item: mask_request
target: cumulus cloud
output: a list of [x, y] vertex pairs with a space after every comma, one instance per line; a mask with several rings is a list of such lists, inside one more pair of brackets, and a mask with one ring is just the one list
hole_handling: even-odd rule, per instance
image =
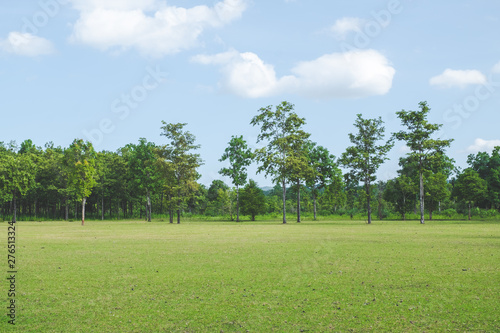
[[9, 53], [24, 56], [33, 57], [41, 55], [45, 55], [50, 54], [54, 52], [54, 48], [52, 43], [48, 40], [41, 37], [36, 36], [29, 33], [15, 32], [10, 32], [6, 39], [0, 39], [0, 50]]
[[351, 17], [346, 17], [344, 18], [338, 19], [335, 23], [330, 29], [334, 34], [337, 39], [341, 40], [345, 40], [349, 33], [354, 32], [360, 32], [365, 21], [359, 18]]
[[291, 93], [317, 99], [342, 98], [354, 98], [385, 94], [390, 90], [395, 70], [383, 55], [373, 50], [354, 51], [343, 53], [335, 53], [324, 55], [314, 60], [301, 62], [291, 69], [292, 74], [278, 78], [273, 66], [264, 62], [259, 56], [252, 52], [241, 53], [235, 50], [214, 55], [201, 55], [194, 57], [193, 61], [203, 64], [213, 64], [221, 67], [222, 75], [220, 86], [227, 91], [243, 97], [254, 98], [271, 96], [281, 93]]
[[189, 8], [167, 6], [165, 2], [152, 0], [112, 0], [108, 1], [88, 0], [72, 0], [74, 7], [80, 10], [80, 16], [73, 28], [72, 41], [89, 45], [104, 50], [123, 50], [134, 48], [145, 55], [156, 57], [172, 54], [194, 47], [199, 43], [198, 39], [202, 32], [208, 28], [221, 27], [239, 18], [246, 8], [246, 0], [224, 0], [217, 3], [212, 7], [202, 5]]
[[443, 73], [430, 79], [429, 83], [434, 86], [445, 88], [460, 87], [462, 88], [468, 85], [485, 84], [487, 80], [486, 76], [477, 70], [458, 70], [446, 69]]
[[466, 153], [491, 152], [496, 146], [500, 146], [500, 140], [485, 140], [480, 138], [476, 138], [474, 142], [475, 143], [466, 148]]

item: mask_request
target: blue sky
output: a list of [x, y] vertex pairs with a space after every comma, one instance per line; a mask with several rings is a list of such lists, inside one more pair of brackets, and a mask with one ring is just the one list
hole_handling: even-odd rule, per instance
[[[259, 129], [248, 124], [259, 108], [286, 100], [295, 105], [295, 111], [307, 121], [306, 130], [312, 134], [311, 139], [339, 156], [349, 144], [348, 133], [353, 132], [356, 113], [362, 113], [365, 118], [383, 117], [388, 135], [401, 129], [395, 111], [417, 109], [420, 101], [427, 101], [431, 108], [430, 121], [444, 125], [439, 137], [456, 139], [447, 153], [462, 167], [466, 167], [467, 154], [490, 150], [500, 143], [500, 2], [487, 0], [465, 1], [392, 0], [388, 1], [222, 0], [217, 1], [187, 0], [42, 0], [5, 2], [0, 5], [0, 105], [2, 124], [0, 141], [32, 139], [39, 147], [50, 141], [66, 148], [76, 137], [92, 141], [97, 150], [115, 150], [142, 137], [159, 144], [167, 144], [166, 138], [160, 136], [161, 121], [188, 123], [187, 129], [196, 136], [202, 147], [199, 151], [205, 163], [200, 169], [204, 185], [221, 178], [217, 172], [223, 165], [218, 161], [232, 135], [243, 135], [251, 147], [255, 147]], [[384, 181], [396, 175], [398, 158], [407, 152], [404, 145], [398, 141], [377, 176]], [[271, 181], [256, 173], [253, 165], [248, 174], [262, 186], [271, 185]]]

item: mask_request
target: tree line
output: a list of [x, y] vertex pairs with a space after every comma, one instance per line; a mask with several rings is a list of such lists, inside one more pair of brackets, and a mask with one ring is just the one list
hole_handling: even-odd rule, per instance
[[[296, 214], [296, 221], [301, 222], [301, 213], [307, 213], [317, 220], [317, 215], [344, 214], [351, 216], [362, 212], [370, 224], [372, 220], [372, 207], [376, 206], [378, 219], [396, 212], [404, 221], [409, 213], [418, 213], [423, 224], [425, 211], [431, 220], [435, 211], [444, 212], [451, 216], [457, 212], [466, 212], [470, 220], [475, 208], [494, 216], [500, 208], [500, 147], [496, 147], [491, 154], [484, 152], [468, 155], [468, 168], [459, 171], [445, 152], [453, 141], [433, 138], [442, 125], [429, 123], [427, 119], [430, 109], [426, 102], [419, 102], [419, 110], [395, 112], [404, 129], [386, 136], [382, 118], [366, 119], [359, 113], [354, 124], [355, 131], [348, 136], [352, 144], [337, 158], [324, 147], [310, 140], [310, 134], [304, 130], [305, 120], [294, 111], [294, 105], [286, 101], [274, 106], [262, 107], [249, 123], [261, 129], [256, 141], [263, 147], [252, 151], [241, 134], [232, 136], [219, 160], [227, 165], [218, 172], [231, 180], [230, 186], [219, 180], [214, 180], [208, 188], [198, 182], [200, 175], [197, 170], [203, 163], [199, 154], [195, 136], [185, 129], [187, 124], [162, 122], [161, 133], [169, 143], [160, 146], [141, 137], [136, 144], [128, 144], [114, 152], [104, 151], [96, 152], [91, 143], [76, 138], [68, 148], [55, 147], [53, 143], [47, 143], [43, 148], [35, 146], [31, 140], [26, 140], [18, 146], [15, 142], [0, 143], [0, 213], [3, 219], [11, 218], [15, 222], [19, 213], [25, 219], [81, 219], [83, 225], [86, 215], [96, 219], [144, 218], [150, 222], [153, 215], [168, 217], [170, 223], [180, 223], [182, 215], [226, 216], [240, 222], [240, 214], [247, 215], [253, 220], [260, 214], [280, 214], [283, 223], [287, 223], [287, 213]], [[411, 151], [399, 160], [398, 176], [385, 182], [376, 180], [377, 170], [385, 161], [396, 140], [404, 142]], [[257, 172], [269, 177], [276, 186], [264, 192], [248, 175], [247, 168], [253, 162], [258, 164]]]

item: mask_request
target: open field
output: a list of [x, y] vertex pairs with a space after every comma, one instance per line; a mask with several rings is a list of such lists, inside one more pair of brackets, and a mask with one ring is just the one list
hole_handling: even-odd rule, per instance
[[[417, 221], [397, 222], [377, 222], [371, 226], [359, 221], [329, 221], [281, 224], [273, 221], [256, 223], [204, 222], [185, 222], [179, 225], [162, 222], [89, 222], [83, 227], [77, 222], [22, 222], [17, 224], [16, 330], [26, 332], [223, 332], [414, 331], [500, 331], [500, 224], [496, 222], [432, 221], [420, 226]], [[7, 223], [2, 223], [3, 266], [7, 272]], [[4, 314], [0, 323], [0, 332], [12, 330]], [[4, 279], [2, 294], [5, 312], [8, 286]]]

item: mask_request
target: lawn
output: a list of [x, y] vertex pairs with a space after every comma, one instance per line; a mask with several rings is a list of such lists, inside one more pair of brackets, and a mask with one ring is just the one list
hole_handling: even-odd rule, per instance
[[[189, 222], [178, 225], [161, 222], [87, 222], [83, 227], [77, 222], [21, 222], [17, 224], [16, 330], [24, 332], [303, 332], [336, 331], [348, 332], [385, 331], [470, 331], [485, 332], [500, 331], [500, 226], [499, 222], [431, 221], [422, 226], [416, 221], [377, 221], [372, 225], [348, 220], [281, 224], [277, 221], [259, 222]], [[7, 222], [3, 226], [4, 273], [7, 269]], [[0, 325], [0, 332], [13, 330], [3, 315]], [[4, 312], [7, 305], [8, 281], [3, 280]]]

